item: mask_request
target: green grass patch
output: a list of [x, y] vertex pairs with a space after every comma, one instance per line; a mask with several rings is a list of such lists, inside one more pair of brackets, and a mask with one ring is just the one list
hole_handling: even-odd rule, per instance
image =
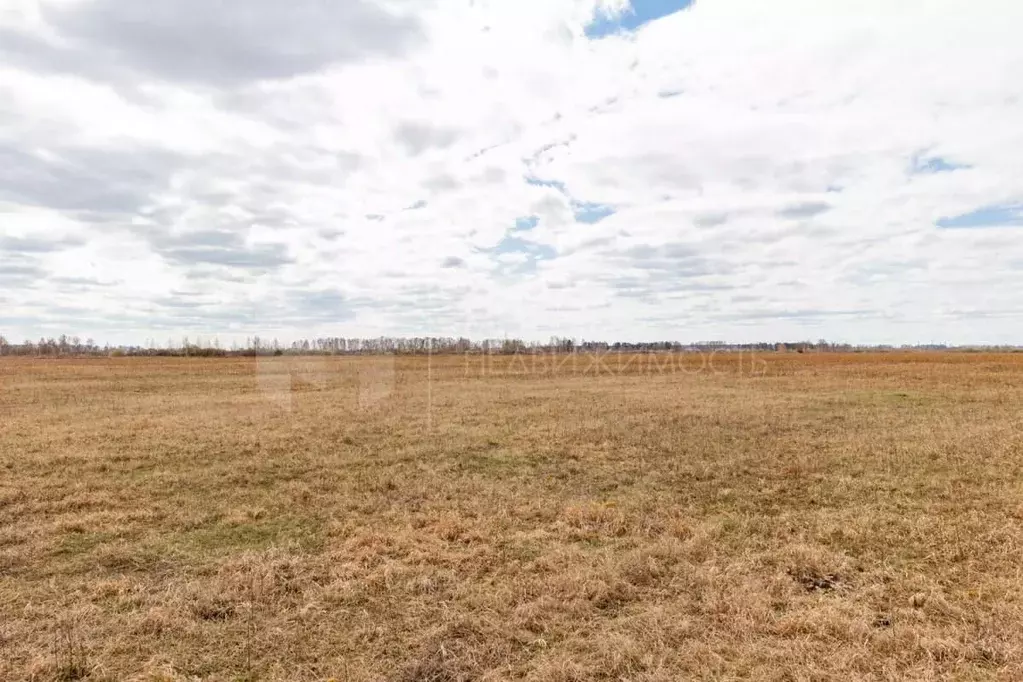
[[189, 554], [222, 554], [245, 550], [259, 550], [277, 546], [295, 546], [306, 551], [315, 551], [322, 547], [324, 539], [322, 520], [307, 516], [281, 516], [241, 522], [219, 522], [190, 529], [169, 536], [165, 541], [169, 548]]

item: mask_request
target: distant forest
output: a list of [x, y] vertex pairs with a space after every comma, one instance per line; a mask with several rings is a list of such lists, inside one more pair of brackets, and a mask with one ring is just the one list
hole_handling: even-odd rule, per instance
[[0, 355], [48, 357], [75, 356], [132, 356], [213, 357], [299, 355], [382, 354], [420, 355], [431, 354], [551, 354], [609, 352], [849, 352], [910, 350], [1005, 351], [1023, 351], [1019, 346], [954, 346], [939, 344], [891, 346], [832, 343], [825, 340], [773, 342], [738, 344], [716, 341], [685, 343], [673, 341], [623, 342], [591, 341], [552, 336], [547, 342], [530, 342], [519, 339], [492, 339], [474, 340], [462, 337], [394, 337], [352, 338], [336, 337], [305, 339], [285, 343], [256, 336], [249, 337], [244, 344], [222, 345], [216, 337], [191, 341], [186, 337], [177, 342], [170, 340], [160, 346], [153, 340], [144, 345], [99, 345], [92, 339], [63, 335], [15, 343], [0, 334]]

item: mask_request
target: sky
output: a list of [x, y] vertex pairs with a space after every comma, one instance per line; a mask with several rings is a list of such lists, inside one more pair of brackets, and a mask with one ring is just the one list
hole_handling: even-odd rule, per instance
[[223, 344], [252, 335], [281, 338], [442, 335], [446, 336], [738, 342], [815, 339], [855, 343], [1023, 343], [1023, 6], [1010, 0], [587, 0], [175, 0], [0, 0], [0, 333], [15, 342], [64, 333], [116, 344], [217, 337]]

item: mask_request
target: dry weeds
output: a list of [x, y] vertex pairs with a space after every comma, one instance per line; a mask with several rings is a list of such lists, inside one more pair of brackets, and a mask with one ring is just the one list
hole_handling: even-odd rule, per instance
[[482, 371], [479, 358], [398, 358], [393, 373], [378, 358], [280, 359], [277, 366], [244, 359], [0, 359], [0, 680], [396, 680], [406, 682], [473, 680], [995, 680], [1023, 680], [1023, 423], [1023, 355], [942, 354], [764, 355], [762, 366], [719, 355], [711, 368], [692, 358], [650, 369], [647, 358], [571, 368], [498, 357]]

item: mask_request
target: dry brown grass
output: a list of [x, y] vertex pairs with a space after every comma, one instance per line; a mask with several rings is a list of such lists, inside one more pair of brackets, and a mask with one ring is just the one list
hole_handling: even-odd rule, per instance
[[691, 358], [652, 368], [648, 358], [571, 366], [498, 358], [482, 373], [480, 358], [398, 358], [394, 373], [378, 359], [197, 360], [193, 359], [0, 360], [0, 680], [393, 680], [409, 682], [472, 680], [856, 680], [1023, 680], [1023, 354], [790, 355], [762, 356], [763, 365], [718, 355], [710, 368]]

